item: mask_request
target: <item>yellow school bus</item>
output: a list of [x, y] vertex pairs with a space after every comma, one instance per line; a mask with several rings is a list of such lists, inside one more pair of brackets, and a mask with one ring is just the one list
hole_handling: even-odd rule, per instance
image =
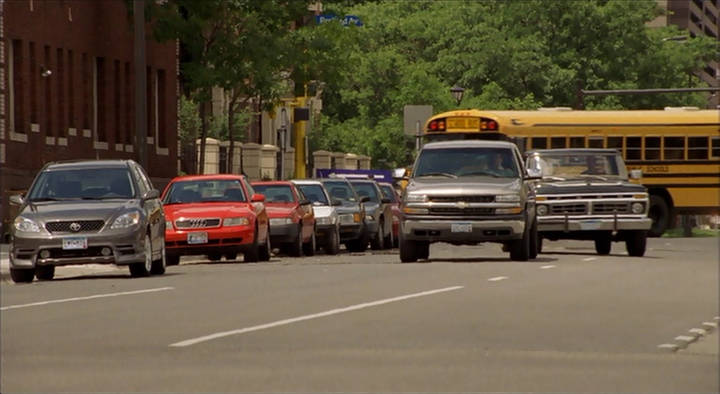
[[621, 152], [629, 169], [641, 169], [643, 175], [639, 182], [648, 188], [651, 204], [649, 216], [654, 220], [650, 235], [659, 237], [673, 222], [676, 214], [720, 214], [720, 110], [700, 110], [690, 106], [660, 110], [580, 111], [563, 108], [547, 108], [531, 111], [488, 111], [471, 109], [451, 111], [435, 115], [426, 122], [423, 134], [423, 141], [431, 141], [451, 139], [506, 138], [516, 143], [521, 150], [567, 148], [614, 148]]

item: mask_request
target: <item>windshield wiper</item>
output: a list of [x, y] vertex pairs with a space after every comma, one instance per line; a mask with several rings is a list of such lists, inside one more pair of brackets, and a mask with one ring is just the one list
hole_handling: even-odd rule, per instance
[[427, 173], [417, 176], [419, 177], [438, 176], [442, 176], [452, 178], [457, 178], [457, 175], [451, 174], [452, 173], [438, 172], [430, 172], [432, 173]]
[[472, 172], [464, 173], [460, 176], [488, 176], [496, 178], [498, 178], [503, 177], [497, 174], [483, 171], [476, 171]]

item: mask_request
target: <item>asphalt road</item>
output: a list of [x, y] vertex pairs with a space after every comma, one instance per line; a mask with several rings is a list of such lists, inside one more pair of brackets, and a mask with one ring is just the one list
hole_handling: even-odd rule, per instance
[[[212, 263], [190, 259], [159, 277], [131, 279], [126, 269], [95, 267], [59, 267], [56, 281], [17, 285], [4, 276], [0, 286], [0, 392], [67, 392], [477, 392], [488, 391], [613, 392], [719, 392], [717, 331], [719, 266], [718, 238], [650, 239], [646, 258], [628, 258], [622, 244], [614, 244], [611, 256], [596, 256], [590, 242], [546, 242], [538, 260], [525, 263], [511, 262], [496, 244], [473, 247], [431, 246], [430, 262], [401, 265], [396, 251], [299, 258], [275, 257], [268, 263]], [[706, 327], [699, 340], [686, 344], [697, 336], [688, 330]]]

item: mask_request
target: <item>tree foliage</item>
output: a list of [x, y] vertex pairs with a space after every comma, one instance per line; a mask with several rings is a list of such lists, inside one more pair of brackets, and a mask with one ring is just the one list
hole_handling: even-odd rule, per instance
[[[337, 44], [328, 44], [328, 49], [342, 47], [343, 64], [323, 95], [323, 119], [311, 138], [312, 148], [355, 152], [370, 155], [374, 166], [390, 167], [408, 164], [413, 144], [412, 138], [402, 135], [403, 105], [432, 105], [436, 113], [456, 106], [448, 89], [456, 83], [466, 89], [462, 106], [489, 109], [533, 109], [543, 106], [575, 106], [578, 86], [588, 90], [697, 87], [705, 85], [692, 73], [719, 56], [717, 44], [707, 37], [689, 38], [685, 41], [662, 40], [683, 33], [674, 27], [650, 28], [645, 24], [662, 13], [655, 1], [594, 0], [578, 1], [483, 1], [460, 0], [456, 1], [402, 1], [324, 2], [327, 9], [335, 9], [337, 14], [354, 14], [362, 19], [364, 27], [345, 29], [332, 37]], [[669, 106], [706, 106], [706, 95], [696, 94], [589, 96], [584, 99], [587, 109], [648, 109]]]

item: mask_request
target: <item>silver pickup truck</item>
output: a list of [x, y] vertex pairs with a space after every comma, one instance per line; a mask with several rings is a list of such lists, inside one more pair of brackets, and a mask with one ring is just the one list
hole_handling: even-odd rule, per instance
[[530, 185], [530, 179], [522, 163], [522, 158], [515, 144], [503, 141], [472, 140], [468, 141], [436, 142], [426, 144], [418, 155], [402, 198], [399, 243], [401, 262], [412, 262], [429, 257], [429, 244], [436, 242], [445, 242], [458, 245], [465, 244], [473, 245], [483, 242], [501, 242], [509, 252], [511, 260], [524, 261], [537, 256], [537, 228], [534, 197]]
[[[642, 185], [630, 183], [628, 173], [620, 153], [611, 149], [555, 149], [551, 150], [537, 150], [526, 152], [527, 157], [526, 164], [529, 171], [540, 171], [543, 179], [536, 184], [536, 208], [538, 219], [539, 240], [538, 249], [542, 250], [542, 239], [556, 240], [561, 239], [593, 240], [597, 254], [604, 255], [610, 254], [612, 241], [625, 241], [627, 251], [630, 256], [643, 256], [646, 248], [647, 231], [651, 226], [651, 221], [648, 217], [648, 194], [646, 188]], [[638, 179], [641, 174], [634, 174]]]

